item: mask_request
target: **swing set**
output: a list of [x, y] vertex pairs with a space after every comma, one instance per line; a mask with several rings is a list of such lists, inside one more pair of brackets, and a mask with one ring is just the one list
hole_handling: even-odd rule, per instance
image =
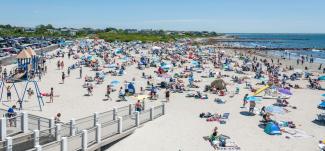
[[[44, 106], [45, 105], [43, 99], [38, 85], [36, 81], [34, 80], [28, 80], [24, 89], [22, 97], [20, 97], [19, 93], [16, 86], [15, 82], [12, 83], [11, 87], [14, 87], [16, 94], [18, 98], [19, 101], [20, 99], [23, 103], [25, 100], [24, 101], [25, 96], [27, 90], [28, 91], [27, 89], [29, 84], [30, 84], [34, 85], [36, 94], [39, 107], [40, 111], [42, 111], [42, 106]], [[8, 87], [5, 86], [7, 85], [2, 79], [0, 82], [1, 95], [0, 93], [0, 102], [4, 103], [3, 97], [4, 89]]]

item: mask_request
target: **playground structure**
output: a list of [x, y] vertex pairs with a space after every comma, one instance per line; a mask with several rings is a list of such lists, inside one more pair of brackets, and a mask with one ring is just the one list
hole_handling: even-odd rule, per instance
[[23, 50], [16, 56], [18, 67], [14, 77], [13, 76], [14, 80], [20, 80], [18, 79], [27, 80], [32, 78], [32, 75], [39, 74], [40, 74], [39, 68], [39, 64], [41, 60], [41, 57], [36, 54], [35, 51], [30, 48], [26, 48], [28, 49]]
[[[25, 95], [29, 85], [31, 82], [34, 86], [40, 111], [42, 111], [42, 104], [44, 107], [44, 104], [39, 87], [37, 83], [33, 78], [34, 78], [36, 74], [41, 74], [40, 67], [41, 64], [42, 66], [42, 58], [35, 53], [35, 51], [30, 48], [28, 48], [23, 50], [16, 56], [17, 62], [18, 67], [14, 69], [14, 73], [4, 81], [0, 81], [0, 86], [1, 92], [0, 97], [0, 101], [3, 102], [3, 98], [2, 98], [6, 84], [11, 83], [14, 88], [18, 98], [18, 101], [24, 102]], [[21, 95], [19, 94], [15, 82], [26, 82], [26, 86], [24, 88], [23, 94]], [[22, 102], [21, 104], [21, 109], [22, 107]]]

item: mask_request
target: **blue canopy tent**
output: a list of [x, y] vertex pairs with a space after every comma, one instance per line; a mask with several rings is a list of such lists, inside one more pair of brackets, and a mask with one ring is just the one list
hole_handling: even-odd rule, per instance
[[319, 107], [325, 109], [325, 101], [321, 102], [318, 106]]
[[279, 127], [279, 126], [272, 122], [269, 122], [266, 126], [264, 130], [264, 132], [270, 135], [281, 135], [281, 131]]

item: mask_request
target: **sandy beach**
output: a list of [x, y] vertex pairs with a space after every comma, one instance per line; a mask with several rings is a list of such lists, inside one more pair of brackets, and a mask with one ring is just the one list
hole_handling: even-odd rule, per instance
[[[244, 71], [244, 74], [239, 74], [232, 71], [225, 71], [219, 68], [215, 68], [208, 58], [207, 64], [202, 63], [203, 70], [211, 70], [215, 73], [223, 75], [221, 79], [227, 83], [227, 91], [225, 96], [221, 96], [208, 92], [201, 92], [208, 95], [208, 99], [199, 99], [186, 97], [187, 93], [202, 91], [206, 85], [210, 85], [217, 77], [202, 78], [207, 73], [193, 71], [193, 78], [200, 81], [194, 83], [199, 88], [189, 88], [181, 93], [171, 93], [169, 103], [165, 97], [165, 89], [158, 89], [158, 100], [145, 100], [146, 108], [166, 102], [166, 110], [166, 115], [145, 125], [129, 136], [112, 145], [108, 151], [148, 151], [152, 150], [159, 151], [209, 151], [215, 150], [204, 137], [212, 135], [214, 127], [218, 127], [218, 133], [228, 136], [243, 151], [292, 151], [318, 150], [318, 141], [324, 139], [325, 130], [324, 125], [314, 121], [317, 114], [324, 112], [316, 107], [321, 102], [324, 91], [307, 88], [308, 79], [301, 78], [293, 81], [287, 80], [291, 85], [298, 84], [302, 89], [289, 89], [292, 94], [288, 100], [290, 107], [284, 107], [288, 111], [284, 114], [274, 114], [271, 118], [277, 121], [293, 121], [296, 127], [292, 129], [294, 134], [282, 133], [282, 135], [268, 135], [260, 125], [262, 118], [259, 114], [259, 110], [264, 106], [269, 106], [276, 103], [276, 99], [263, 99], [255, 105], [256, 114], [252, 115], [248, 112], [248, 105], [242, 109], [244, 94], [254, 95], [252, 91], [246, 88], [245, 83], [250, 83], [254, 89], [261, 89], [264, 85], [256, 85], [262, 81], [254, 78], [255, 73], [251, 71]], [[137, 63], [126, 66], [125, 75], [119, 76], [105, 75], [103, 84], [94, 84], [93, 95], [87, 96], [87, 89], [82, 87], [85, 75], [94, 76], [96, 72], [87, 67], [82, 67], [82, 78], [79, 77], [79, 68], [73, 69], [62, 85], [61, 76], [64, 71], [66, 75], [68, 67], [76, 63], [79, 59], [68, 58], [66, 54], [71, 50], [71, 46], [60, 50], [65, 53], [64, 57], [57, 57], [47, 60], [47, 72], [41, 79], [35, 78], [42, 93], [49, 93], [52, 86], [54, 90], [54, 103], [47, 103], [50, 97], [43, 97], [44, 101], [43, 111], [40, 111], [35, 94], [24, 103], [24, 111], [51, 119], [58, 113], [62, 114], [61, 120], [67, 122], [73, 118], [80, 118], [91, 115], [96, 112], [103, 112], [111, 109], [136, 103], [137, 99], [133, 97], [126, 97], [128, 101], [118, 101], [118, 87], [124, 87], [124, 81], [133, 81], [138, 94], [141, 87], [147, 87], [147, 80], [143, 78], [143, 74], [152, 75], [155, 84], [159, 83], [161, 79], [157, 80], [157, 67], [145, 68], [139, 71]], [[200, 118], [198, 114], [207, 112], [220, 114], [230, 113], [229, 117], [224, 125], [217, 121], [208, 122], [205, 118]], [[138, 62], [142, 55], [152, 59], [151, 48], [156, 44], [149, 44], [148, 48], [142, 49], [140, 53], [136, 53], [129, 47], [124, 50]], [[232, 50], [217, 49], [210, 57], [221, 53], [225, 55], [221, 61], [228, 57], [234, 62], [238, 62], [241, 67], [244, 61], [238, 58]], [[185, 54], [180, 58], [186, 58], [187, 62], [168, 71], [167, 74], [171, 75], [182, 72], [187, 67], [193, 66], [190, 59]], [[112, 100], [105, 100], [106, 87], [113, 79], [121, 82], [115, 86], [116, 91], [111, 94]], [[280, 60], [281, 64], [280, 69], [290, 65], [303, 71], [305, 66], [297, 65], [295, 60]], [[322, 74], [317, 69], [319, 64], [307, 64], [310, 72], [314, 72], [313, 78], [318, 78]], [[241, 84], [235, 83], [231, 80], [233, 76], [246, 77]], [[18, 90], [22, 95], [25, 82], [15, 83]], [[3, 102], [1, 108], [5, 109], [17, 103], [13, 102]], [[64, 61], [64, 70], [57, 69], [57, 61]], [[180, 78], [185, 86], [190, 85], [188, 78]], [[167, 62], [171, 62], [173, 54], [170, 50], [171, 54], [163, 54], [168, 58]], [[225, 100], [225, 104], [219, 104], [213, 100], [218, 98]], [[174, 44], [158, 44], [166, 49]], [[231, 92], [235, 92], [238, 86], [240, 92], [231, 97]], [[294, 70], [283, 72], [279, 73], [293, 74]], [[13, 100], [18, 100], [12, 89]], [[5, 66], [9, 70], [17, 65]], [[104, 72], [111, 70], [103, 67]], [[258, 61], [265, 58], [258, 56]], [[57, 50], [48, 54], [55, 54]], [[262, 71], [266, 70], [264, 65]], [[251, 55], [247, 58], [255, 57]], [[299, 136], [293, 135], [299, 133]]]

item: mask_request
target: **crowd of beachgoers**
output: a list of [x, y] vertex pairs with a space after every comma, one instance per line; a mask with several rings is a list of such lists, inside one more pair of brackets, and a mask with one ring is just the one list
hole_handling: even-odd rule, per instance
[[[325, 101], [322, 100], [325, 80], [322, 65], [314, 63], [304, 56], [295, 61], [284, 57], [280, 58], [261, 56], [251, 50], [240, 50], [222, 49], [220, 45], [193, 45], [191, 40], [166, 43], [117, 42], [109, 43], [99, 39], [82, 39], [49, 53], [44, 53], [41, 57], [46, 58], [40, 67], [40, 71], [29, 80], [39, 81], [41, 91], [40, 95], [47, 101], [42, 112], [34, 111], [35, 102], [31, 101], [36, 95], [31, 86], [28, 90], [28, 100], [25, 109], [19, 100], [20, 108], [41, 115], [55, 117], [57, 122], [73, 117], [86, 115], [93, 111], [97, 111], [120, 104], [132, 102], [136, 104], [136, 111], [142, 112], [143, 106], [154, 103], [166, 103], [167, 108], [166, 115], [160, 119], [145, 126], [130, 136], [113, 145], [110, 150], [165, 150], [289, 150], [325, 150], [325, 110]], [[11, 108], [7, 111], [11, 114], [17, 109], [13, 106], [17, 100], [12, 95], [13, 91], [10, 86], [6, 90], [7, 95], [5, 104]], [[0, 71], [3, 79], [8, 79], [8, 73], [15, 65], [1, 67]], [[147, 146], [142, 144], [147, 142]]]

